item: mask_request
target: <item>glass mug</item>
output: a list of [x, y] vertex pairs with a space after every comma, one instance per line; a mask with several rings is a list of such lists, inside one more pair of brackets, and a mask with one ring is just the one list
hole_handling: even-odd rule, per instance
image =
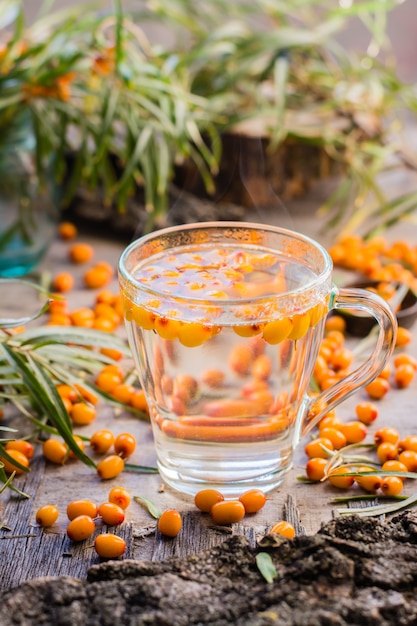
[[[292, 463], [293, 452], [302, 437], [315, 426], [325, 413], [376, 377], [390, 358], [395, 342], [397, 322], [388, 304], [373, 292], [359, 289], [337, 289], [332, 282], [332, 261], [325, 249], [315, 241], [298, 233], [275, 227], [242, 222], [210, 222], [163, 229], [140, 238], [127, 247], [119, 260], [119, 279], [129, 342], [140, 380], [148, 401], [160, 474], [166, 483], [183, 492], [193, 494], [205, 487], [215, 488], [232, 497], [254, 487], [267, 491], [279, 485]], [[353, 371], [316, 396], [308, 394], [324, 330], [326, 315], [331, 309], [358, 309], [372, 315], [380, 326], [372, 354]]]

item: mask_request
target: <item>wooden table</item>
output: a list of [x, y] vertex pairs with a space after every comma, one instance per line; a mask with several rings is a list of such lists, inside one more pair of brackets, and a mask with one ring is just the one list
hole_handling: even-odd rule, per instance
[[[122, 484], [134, 495], [146, 496], [161, 509], [177, 508], [184, 516], [183, 530], [177, 538], [168, 541], [155, 532], [155, 521], [144, 508], [133, 502], [128, 509], [126, 522], [115, 530], [127, 540], [128, 548], [125, 558], [141, 560], [157, 560], [199, 552], [221, 542], [231, 533], [239, 533], [247, 536], [253, 544], [268, 531], [272, 523], [284, 518], [294, 522], [299, 533], [314, 534], [323, 523], [331, 519], [334, 510], [328, 499], [341, 493], [327, 484], [307, 485], [297, 481], [297, 475], [302, 474], [306, 459], [302, 443], [296, 452], [293, 469], [287, 476], [282, 486], [271, 493], [264, 509], [231, 528], [213, 528], [208, 517], [196, 510], [191, 497], [180, 494], [163, 485], [158, 475], [144, 475], [126, 472], [113, 481], [101, 482], [94, 472], [80, 462], [72, 461], [63, 466], [55, 466], [45, 462], [39, 448], [31, 465], [33, 471], [16, 481], [17, 485], [32, 496], [27, 500], [18, 498], [9, 489], [0, 495], [0, 521], [6, 528], [0, 529], [0, 583], [3, 588], [13, 587], [22, 581], [42, 576], [64, 576], [85, 577], [88, 567], [100, 561], [91, 546], [92, 540], [79, 544], [72, 544], [66, 535], [66, 506], [71, 499], [90, 498], [99, 503], [106, 500], [110, 487], [115, 484]], [[116, 432], [129, 431], [134, 433], [139, 443], [131, 462], [143, 465], [156, 465], [150, 426], [129, 414], [115, 415], [113, 408], [101, 405], [97, 420], [90, 426], [83, 428], [83, 434], [89, 435], [99, 427], [110, 427]], [[417, 434], [417, 422], [415, 415], [417, 384], [416, 379], [408, 389], [391, 391], [380, 403], [380, 415], [374, 428], [394, 424], [403, 434]], [[125, 243], [81, 233], [77, 239], [93, 243], [96, 260], [105, 259], [115, 267]], [[91, 306], [96, 292], [86, 290], [81, 282], [85, 266], [71, 266], [71, 271], [76, 275], [76, 286], [68, 296], [71, 309], [84, 305]], [[67, 254], [68, 244], [55, 240], [41, 268], [54, 273], [68, 268]], [[56, 503], [60, 511], [58, 522], [51, 530], [42, 530], [35, 525], [35, 513], [39, 506], [51, 502]], [[292, 226], [319, 238], [315, 225], [314, 214], [308, 220], [302, 212], [294, 215]], [[361, 399], [367, 399], [363, 390], [339, 407], [336, 414], [344, 420], [354, 419], [354, 406]], [[417, 332], [411, 344], [406, 351], [417, 357]], [[116, 293], [118, 289], [116, 277], [109, 287]], [[414, 485], [407, 483], [406, 492], [411, 493]], [[410, 224], [404, 231], [410, 238]], [[398, 236], [394, 229], [392, 237]]]

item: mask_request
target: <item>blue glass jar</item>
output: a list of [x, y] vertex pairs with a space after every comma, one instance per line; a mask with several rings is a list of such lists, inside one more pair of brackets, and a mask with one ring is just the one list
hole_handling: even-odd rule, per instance
[[34, 269], [42, 259], [56, 231], [59, 213], [59, 200], [57, 187], [54, 183], [50, 163], [37, 164], [36, 153], [36, 141], [30, 116], [22, 115], [13, 120], [7, 128], [3, 128], [0, 137], [0, 277], [13, 277], [26, 275]]

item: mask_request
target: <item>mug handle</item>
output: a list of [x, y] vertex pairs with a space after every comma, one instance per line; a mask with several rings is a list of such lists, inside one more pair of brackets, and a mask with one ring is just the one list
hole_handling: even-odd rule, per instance
[[[374, 348], [368, 359], [342, 379], [314, 397], [308, 400], [305, 414], [301, 431], [301, 436], [307, 434], [321, 419], [326, 413], [360, 389], [364, 387], [377, 377], [387, 364], [394, 350], [398, 325], [396, 317], [389, 305], [382, 297], [368, 290], [356, 288], [339, 288], [333, 287], [330, 298], [329, 309], [349, 309], [360, 310], [372, 315], [375, 319], [379, 327], [379, 331]], [[315, 404], [320, 412], [311, 416]]]

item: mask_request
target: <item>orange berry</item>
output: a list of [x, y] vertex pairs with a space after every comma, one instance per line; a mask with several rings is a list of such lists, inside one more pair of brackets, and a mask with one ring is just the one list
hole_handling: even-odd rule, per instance
[[101, 429], [93, 433], [91, 437], [89, 443], [91, 448], [98, 454], [103, 454], [107, 452], [114, 443], [115, 437], [113, 433], [109, 430], [105, 429]]
[[391, 496], [395, 496], [400, 494], [403, 488], [403, 482], [400, 477], [392, 476], [387, 476], [382, 479], [381, 489], [385, 495]]
[[320, 429], [320, 438], [325, 438], [330, 440], [333, 446], [333, 450], [338, 450], [344, 447], [347, 443], [347, 439], [343, 432], [337, 428], [333, 427], [327, 427]]
[[69, 520], [72, 520], [82, 515], [87, 516], [93, 519], [97, 516], [98, 512], [98, 508], [96, 504], [92, 501], [87, 499], [82, 499], [71, 501], [67, 506], [66, 512]]
[[377, 430], [374, 434], [374, 440], [377, 445], [382, 443], [389, 442], [395, 444], [399, 444], [400, 436], [398, 430], [392, 427], [384, 427]]
[[203, 512], [210, 513], [212, 506], [218, 502], [224, 501], [224, 497], [219, 491], [212, 489], [205, 489], [201, 490], [195, 495], [194, 502], [197, 508]]
[[70, 313], [70, 318], [73, 325], [78, 327], [91, 328], [93, 324], [94, 318], [94, 314], [93, 310], [87, 307], [82, 307], [75, 310]]
[[324, 477], [325, 473], [325, 469], [328, 463], [327, 459], [319, 457], [310, 458], [306, 465], [306, 474], [309, 479], [316, 482], [320, 481]]
[[29, 460], [33, 458], [34, 454], [34, 446], [28, 441], [21, 439], [10, 441], [5, 444], [6, 451], [17, 450], [23, 454]]
[[237, 344], [231, 351], [229, 355], [228, 361], [229, 367], [233, 372], [240, 376], [244, 376], [249, 373], [250, 368], [253, 362], [254, 357], [253, 352], [250, 346], [246, 344]]
[[327, 459], [330, 455], [330, 453], [323, 449], [323, 447], [331, 451], [335, 448], [329, 438], [319, 437], [308, 442], [305, 447], [305, 453], [311, 458], [323, 458]]
[[72, 403], [76, 402], [79, 398], [79, 395], [75, 389], [69, 385], [65, 384], [58, 384], [56, 388], [58, 393], [61, 397], [62, 398], [67, 398]]
[[67, 534], [70, 539], [75, 542], [82, 541], [92, 535], [95, 529], [95, 525], [93, 519], [86, 515], [81, 515], [76, 517], [68, 524], [67, 529]]
[[370, 383], [365, 387], [365, 390], [372, 399], [379, 399], [383, 398], [390, 389], [390, 385], [388, 381], [384, 378], [380, 376], [378, 376]]
[[116, 454], [123, 458], [126, 458], [132, 455], [136, 448], [136, 439], [132, 434], [128, 433], [122, 433], [117, 435], [114, 442], [114, 447]]
[[93, 322], [92, 327], [96, 330], [98, 330], [104, 332], [108, 332], [110, 333], [114, 331], [117, 325], [113, 324], [115, 323], [109, 319], [105, 317], [96, 317]]
[[272, 526], [269, 532], [271, 534], [278, 534], [289, 539], [293, 539], [295, 536], [295, 530], [294, 526], [290, 523], [286, 521], [279, 521]]
[[77, 384], [74, 384], [74, 386], [80, 394], [83, 399], [90, 404], [95, 405], [98, 403], [98, 397], [89, 389]]
[[398, 446], [400, 451], [406, 450], [410, 450], [417, 451], [417, 435], [409, 435], [399, 441]]
[[120, 456], [116, 455], [110, 455], [99, 462], [97, 466], [97, 472], [102, 480], [106, 480], [114, 478], [122, 472], [124, 468], [124, 461]]
[[120, 507], [120, 506], [113, 502], [106, 502], [101, 504], [98, 508], [98, 513], [104, 523], [111, 526], [118, 525], [124, 522], [125, 516], [124, 509]]
[[95, 540], [94, 546], [97, 553], [100, 557], [113, 559], [123, 555], [126, 550], [126, 543], [123, 538], [113, 534], [109, 533], [104, 533], [97, 536]]
[[120, 361], [123, 357], [123, 353], [117, 350], [109, 348], [103, 348], [105, 347], [101, 348], [100, 348], [99, 352], [104, 355], [115, 361]]
[[130, 505], [131, 499], [129, 492], [125, 488], [118, 486], [111, 488], [109, 495], [109, 502], [115, 503], [124, 510]]
[[398, 448], [396, 443], [389, 442], [383, 442], [377, 446], [376, 453], [379, 461], [382, 463], [386, 462], [388, 460], [392, 460], [397, 459], [398, 455]]
[[352, 468], [348, 466], [341, 466], [331, 471], [328, 477], [329, 482], [334, 486], [338, 488], [344, 489], [348, 489], [353, 485], [354, 481], [354, 476], [343, 476], [343, 474], [352, 472]]
[[114, 388], [111, 393], [112, 397], [119, 402], [123, 404], [130, 404], [131, 399], [135, 391], [134, 387], [125, 383], [121, 383]]
[[122, 383], [122, 378], [117, 374], [110, 371], [104, 371], [102, 370], [96, 377], [95, 381], [98, 388], [102, 391], [106, 393], [112, 393], [115, 388]]
[[86, 243], [77, 242], [73, 244], [69, 249], [69, 257], [72, 263], [81, 264], [88, 262], [94, 257], [94, 251], [92, 246]]
[[77, 229], [75, 225], [73, 223], [69, 222], [63, 222], [58, 225], [58, 233], [60, 238], [64, 240], [70, 240], [74, 239], [77, 235]]
[[70, 412], [71, 419], [74, 424], [79, 425], [86, 425], [91, 423], [96, 417], [96, 411], [95, 407], [91, 405], [84, 402], [77, 402], [71, 407]]
[[398, 460], [406, 466], [409, 472], [417, 472], [417, 451], [413, 450], [404, 450], [398, 455]]
[[411, 331], [403, 327], [398, 327], [397, 332], [397, 336], [395, 345], [398, 347], [404, 346], [410, 343], [412, 339], [412, 336]]
[[[85, 447], [84, 440], [80, 437], [76, 435], [73, 435], [74, 442], [75, 442], [78, 448], [82, 451], [84, 451]], [[78, 458], [76, 454], [71, 449], [69, 452], [69, 457], [75, 459], [73, 458]]]
[[[14, 460], [12, 461], [4, 457], [0, 457], [0, 461], [3, 465], [4, 470], [8, 475], [14, 472], [18, 475], [23, 474], [26, 470], [22, 468], [29, 468], [29, 460], [21, 451], [14, 449], [9, 449], [7, 452], [9, 456]], [[15, 464], [14, 461], [20, 465]]]
[[171, 509], [163, 512], [161, 516], [159, 517], [157, 526], [160, 533], [166, 536], [170, 537], [174, 537], [178, 535], [182, 527], [182, 518], [179, 512], [173, 509]]
[[53, 279], [52, 284], [53, 289], [61, 293], [69, 291], [74, 287], [75, 281], [73, 276], [68, 272], [61, 272], [56, 275]]
[[394, 365], [395, 369], [401, 365], [406, 364], [410, 365], [415, 369], [413, 370], [417, 371], [417, 359], [416, 359], [410, 355], [405, 353], [400, 353], [395, 356], [393, 360]]
[[149, 414], [149, 409], [145, 394], [142, 389], [138, 389], [132, 394], [130, 401], [131, 406], [136, 409], [145, 413]]
[[399, 388], [403, 388], [408, 387], [413, 380], [415, 376], [416, 371], [411, 364], [405, 363], [398, 365], [394, 373], [394, 379], [396, 383]]
[[392, 471], [401, 473], [406, 472], [408, 471], [407, 466], [399, 460], [395, 459], [391, 459], [393, 460], [387, 460], [382, 464], [382, 468], [380, 468], [384, 471]]
[[[368, 475], [359, 476], [359, 475], [354, 478], [359, 486], [366, 491], [374, 493], [381, 487], [382, 482], [382, 478], [376, 475]], [[366, 472], [374, 469], [370, 467], [358, 467], [357, 470], [359, 472]]]
[[344, 435], [346, 439], [347, 444], [359, 443], [365, 439], [367, 435], [367, 426], [360, 421], [353, 420], [340, 425], [340, 430]]
[[51, 526], [55, 523], [58, 518], [59, 512], [57, 506], [50, 504], [41, 506], [36, 513], [36, 522], [39, 526], [43, 527], [47, 527]]
[[257, 489], [251, 489], [242, 494], [239, 498], [239, 500], [244, 506], [246, 513], [255, 513], [259, 511], [265, 504], [267, 499], [265, 495], [261, 490]]
[[51, 438], [44, 442], [43, 447], [43, 454], [46, 459], [56, 464], [63, 464], [67, 460], [69, 452], [66, 444], [56, 439]]
[[378, 416], [378, 410], [375, 404], [368, 402], [361, 402], [356, 405], [355, 409], [358, 420], [366, 425], [370, 425], [375, 421]]
[[238, 500], [227, 500], [218, 502], [211, 508], [210, 514], [214, 522], [214, 523], [222, 525], [235, 523], [241, 521], [245, 515], [245, 508], [242, 502]]
[[325, 322], [325, 331], [328, 332], [332, 330], [336, 330], [343, 333], [346, 331], [346, 322], [344, 318], [339, 315], [335, 314], [328, 317]]
[[90, 289], [94, 289], [102, 287], [108, 284], [112, 278], [112, 273], [109, 272], [109, 269], [101, 265], [95, 265], [95, 266], [86, 271], [84, 275], [84, 282], [86, 287]]

